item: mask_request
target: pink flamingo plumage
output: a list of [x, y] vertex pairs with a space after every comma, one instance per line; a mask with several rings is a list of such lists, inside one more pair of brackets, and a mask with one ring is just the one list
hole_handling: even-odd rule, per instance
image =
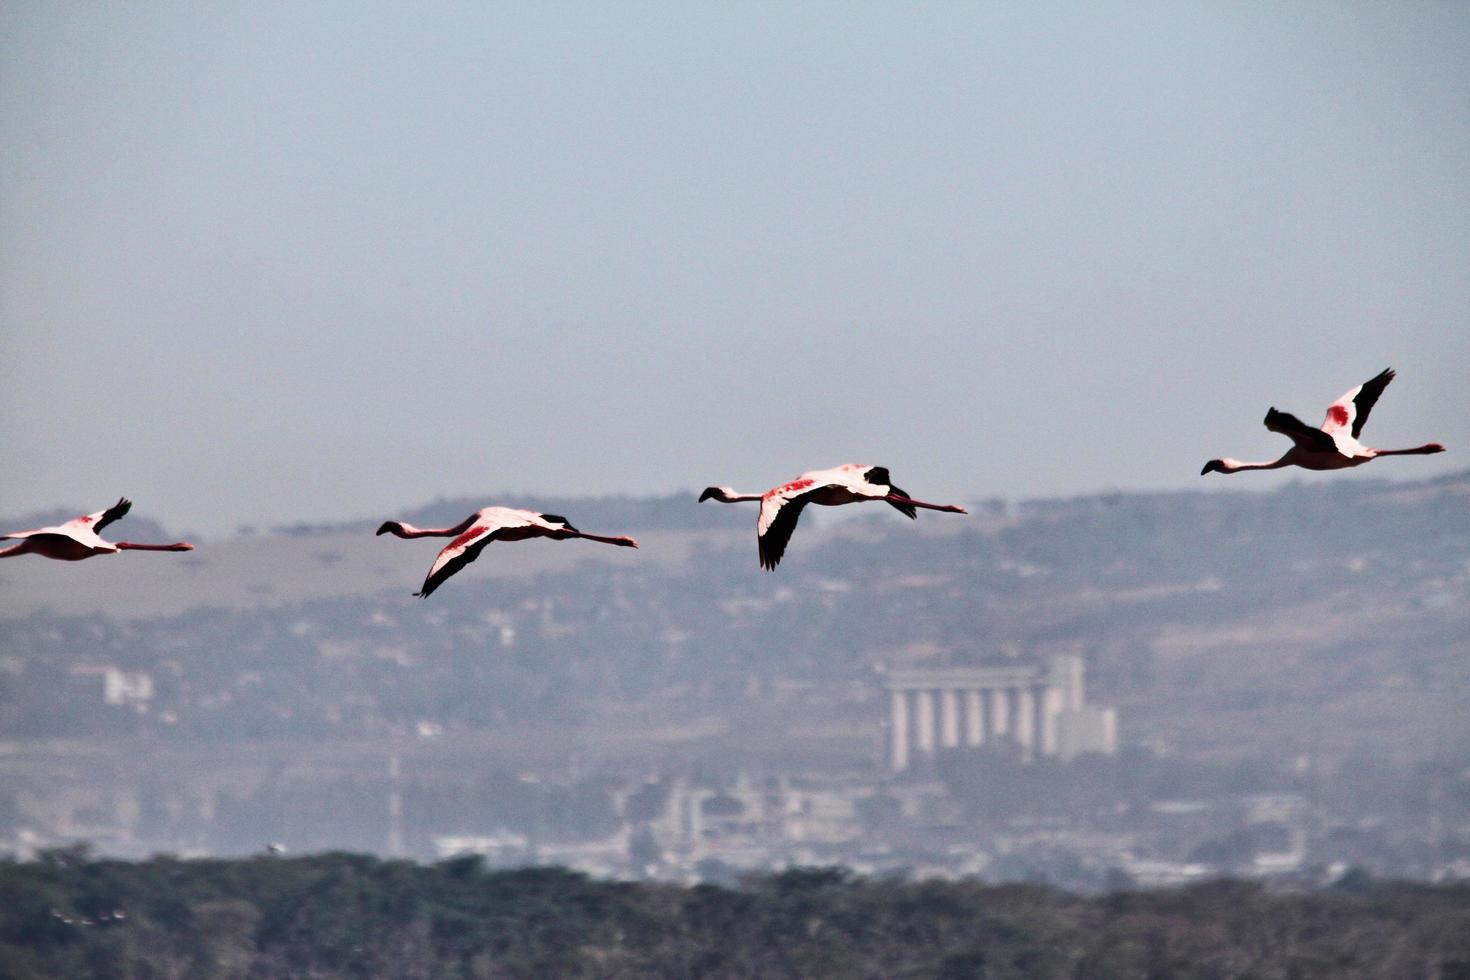
[[572, 526], [564, 517], [525, 510], [494, 506], [481, 509], [453, 527], [425, 530], [399, 521], [384, 521], [375, 534], [391, 533], [401, 538], [413, 538], [433, 536], [454, 537], [452, 541], [440, 551], [417, 595], [425, 598], [452, 576], [478, 557], [482, 549], [493, 541], [517, 541], [537, 537], [545, 537], [557, 540], [580, 538], [613, 545], [638, 548], [636, 541], [630, 537], [609, 537], [584, 533]]
[[1445, 452], [1445, 447], [1437, 442], [1406, 449], [1386, 450], [1367, 447], [1358, 440], [1373, 406], [1396, 374], [1391, 368], [1345, 393], [1328, 408], [1324, 422], [1320, 428], [1312, 428], [1293, 415], [1270, 408], [1264, 420], [1266, 429], [1289, 437], [1295, 444], [1279, 459], [1267, 462], [1242, 462], [1229, 458], [1211, 459], [1204, 466], [1201, 475], [1213, 472], [1232, 473], [1250, 470], [1266, 470], [1292, 466], [1313, 470], [1334, 470], [1358, 466], [1382, 456], [1431, 454]]
[[699, 500], [715, 499], [721, 502], [759, 501], [761, 505], [757, 528], [760, 565], [770, 571], [778, 565], [803, 509], [808, 504], [834, 506], [867, 501], [887, 502], [913, 520], [917, 518], [916, 507], [962, 514], [967, 510], [957, 505], [943, 505], [914, 500], [904, 491], [892, 485], [888, 468], [863, 464], [845, 464], [829, 469], [804, 473], [795, 480], [761, 493], [741, 494], [727, 487], [710, 486], [701, 493]]
[[60, 525], [0, 535], [0, 540], [20, 540], [19, 544], [0, 551], [0, 558], [32, 554], [57, 560], [78, 561], [95, 556], [115, 554], [121, 551], [190, 551], [195, 546], [186, 542], [167, 544], [144, 544], [129, 542], [110, 542], [101, 538], [99, 533], [108, 525], [126, 515], [131, 507], [131, 501], [121, 497], [117, 503], [103, 511], [75, 518]]

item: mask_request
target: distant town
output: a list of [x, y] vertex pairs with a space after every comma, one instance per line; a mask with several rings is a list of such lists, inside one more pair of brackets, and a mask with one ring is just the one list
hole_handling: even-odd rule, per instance
[[[434, 861], [474, 853], [492, 867], [556, 864], [607, 877], [721, 882], [794, 865], [841, 865], [875, 875], [1041, 882], [1087, 891], [1184, 883], [1228, 874], [1306, 888], [1354, 874], [1448, 882], [1470, 874], [1470, 477], [1425, 483], [1294, 486], [1269, 494], [1145, 494], [988, 505], [963, 529], [872, 519], [811, 529], [775, 575], [758, 571], [749, 527], [702, 514], [690, 525], [684, 500], [567, 502], [565, 509], [663, 535], [666, 555], [609, 575], [596, 554], [508, 575], [519, 554], [506, 545], [424, 603], [411, 598], [412, 561], [392, 588], [373, 578], [352, 594], [263, 595], [146, 614], [23, 606], [15, 591], [0, 607], [0, 850], [22, 858], [81, 842], [116, 856], [282, 854], [351, 849]], [[357, 526], [271, 531], [315, 566], [317, 577], [379, 556]], [[198, 551], [249, 581], [252, 535]], [[1358, 515], [1346, 539], [1316, 519], [1328, 500]], [[1307, 615], [1338, 624], [1308, 635], [1295, 626]], [[877, 541], [886, 557], [882, 568], [863, 560]], [[23, 572], [6, 566], [1, 589]], [[1381, 626], [1358, 628], [1368, 609]]]

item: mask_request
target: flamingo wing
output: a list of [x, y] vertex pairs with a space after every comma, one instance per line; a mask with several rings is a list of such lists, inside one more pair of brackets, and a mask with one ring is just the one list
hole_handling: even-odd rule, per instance
[[123, 517], [131, 510], [132, 502], [126, 498], [120, 498], [117, 503], [103, 511], [92, 515], [88, 515], [90, 524], [94, 532], [100, 533], [106, 526]]
[[493, 540], [493, 532], [487, 532], [470, 544], [457, 547], [447, 547], [441, 551], [419, 591], [413, 594], [420, 597], [426, 598], [448, 579], [477, 558], [484, 547]]
[[482, 512], [469, 528], [454, 539], [440, 551], [427, 576], [421, 590], [414, 595], [426, 598], [447, 580], [476, 559], [484, 548], [495, 539], [497, 534], [511, 527], [529, 526], [532, 522], [521, 518], [510, 517], [502, 513], [494, 516]]
[[1322, 429], [1332, 435], [1348, 429], [1354, 439], [1358, 439], [1372, 409], [1383, 392], [1396, 375], [1392, 368], [1383, 371], [1371, 379], [1345, 393], [1328, 408]]
[[46, 535], [53, 535], [59, 538], [67, 538], [88, 546], [105, 545], [97, 535], [97, 531], [126, 514], [131, 505], [130, 501], [120, 497], [119, 502], [106, 510], [74, 518], [58, 525], [7, 533], [0, 536], [0, 540], [16, 540]]
[[802, 478], [763, 494], [758, 522], [758, 545], [761, 567], [772, 571], [779, 564], [791, 536], [798, 522], [801, 511], [819, 487], [813, 480]]
[[1330, 434], [1322, 430], [1311, 427], [1290, 413], [1281, 412], [1272, 407], [1263, 421], [1267, 430], [1288, 436], [1299, 448], [1314, 452], [1337, 452], [1336, 442]]

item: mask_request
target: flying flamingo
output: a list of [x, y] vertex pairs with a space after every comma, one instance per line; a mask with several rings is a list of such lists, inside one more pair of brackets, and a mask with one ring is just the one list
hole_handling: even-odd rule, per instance
[[191, 551], [194, 545], [184, 542], [169, 544], [143, 544], [128, 542], [111, 542], [103, 540], [99, 534], [106, 526], [126, 515], [132, 506], [127, 498], [121, 498], [116, 504], [103, 511], [75, 518], [58, 526], [15, 532], [0, 536], [0, 540], [21, 538], [21, 543], [0, 551], [0, 557], [14, 557], [26, 554], [34, 554], [63, 561], [78, 561], [98, 555], [108, 555], [127, 550], [146, 551]]
[[455, 538], [437, 555], [420, 591], [412, 594], [426, 598], [445, 581], [477, 558], [482, 550], [493, 541], [517, 541], [537, 537], [546, 537], [556, 540], [579, 538], [620, 546], [638, 548], [636, 541], [630, 537], [606, 537], [581, 532], [561, 516], [503, 507], [487, 507], [476, 512], [454, 527], [435, 529], [422, 529], [398, 521], [386, 521], [375, 534], [390, 533], [402, 538], [438, 536]]
[[1320, 428], [1312, 428], [1294, 416], [1271, 407], [1264, 419], [1266, 429], [1288, 436], [1295, 445], [1276, 461], [1248, 463], [1226, 458], [1209, 460], [1201, 471], [1201, 476], [1211, 472], [1232, 473], [1248, 470], [1266, 470], [1292, 466], [1313, 470], [1334, 470], [1358, 466], [1382, 456], [1444, 453], [1445, 447], [1438, 443], [1429, 443], [1409, 449], [1383, 450], [1364, 446], [1358, 439], [1373, 407], [1395, 375], [1391, 367], [1344, 394], [1328, 408], [1325, 420]]
[[759, 494], [740, 494], [728, 487], [710, 486], [700, 494], [700, 502], [713, 498], [722, 502], [761, 501], [757, 527], [760, 565], [770, 571], [779, 564], [803, 508], [809, 503], [830, 506], [867, 501], [887, 502], [911, 519], [917, 519], [916, 507], [954, 513], [968, 513], [962, 506], [927, 503], [913, 499], [904, 491], [892, 485], [888, 468], [863, 464], [845, 464], [829, 469], [804, 473], [795, 480]]

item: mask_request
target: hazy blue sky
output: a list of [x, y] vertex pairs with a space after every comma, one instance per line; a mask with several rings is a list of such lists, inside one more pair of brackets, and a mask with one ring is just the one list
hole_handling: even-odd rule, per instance
[[577, 4], [573, 5], [250, 3], [61, 4], [7, 0], [0, 20], [0, 513], [105, 504], [124, 492], [168, 525], [220, 535], [240, 525], [384, 515], [440, 495], [519, 488], [554, 493], [659, 492], [717, 482], [753, 489], [844, 460], [885, 463], [914, 494], [931, 499], [1065, 494], [1109, 488], [1270, 486], [1273, 474], [1199, 478], [1206, 457], [1270, 458], [1287, 445], [1259, 424], [1272, 403], [1316, 423], [1334, 396], [1390, 364], [1400, 369], [1367, 434], [1379, 446], [1446, 441], [1449, 455], [1384, 462], [1338, 479], [1426, 476], [1470, 463], [1470, 3]]

